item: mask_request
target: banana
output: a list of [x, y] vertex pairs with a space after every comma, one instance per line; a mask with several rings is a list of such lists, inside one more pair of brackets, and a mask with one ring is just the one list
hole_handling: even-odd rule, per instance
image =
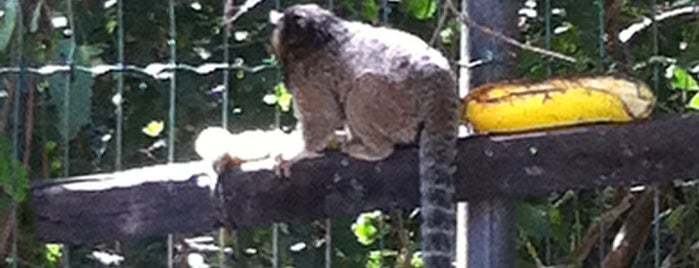
[[599, 77], [570, 78], [566, 79], [562, 78], [551, 79], [536, 83], [517, 81], [488, 84], [474, 90], [464, 98], [462, 109], [462, 121], [470, 123], [477, 133], [509, 133], [548, 129], [592, 123], [627, 122], [648, 118], [651, 114], [655, 103], [655, 97], [647, 85], [638, 80], [613, 76], [597, 76]]

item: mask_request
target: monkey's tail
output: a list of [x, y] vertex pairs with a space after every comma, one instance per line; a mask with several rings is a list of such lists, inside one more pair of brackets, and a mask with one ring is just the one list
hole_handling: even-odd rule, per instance
[[[419, 104], [422, 126], [420, 137], [419, 162], [421, 205], [421, 242], [423, 262], [426, 268], [434, 268], [451, 267], [454, 259], [455, 229], [455, 205], [453, 197], [454, 193], [453, 164], [456, 153], [456, 141], [458, 133], [458, 114], [459, 106], [458, 95], [456, 91], [456, 79], [452, 73], [436, 66], [430, 66], [426, 71], [425, 81], [413, 85], [423, 85], [418, 92], [422, 92]], [[424, 87], [424, 85], [436, 85], [432, 87]]]

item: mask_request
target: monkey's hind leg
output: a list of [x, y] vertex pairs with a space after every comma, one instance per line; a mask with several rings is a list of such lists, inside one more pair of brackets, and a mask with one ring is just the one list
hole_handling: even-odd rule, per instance
[[392, 83], [380, 74], [365, 74], [357, 80], [353, 89], [347, 94], [345, 109], [350, 140], [343, 147], [344, 152], [356, 158], [371, 161], [376, 161], [384, 159], [393, 153], [396, 144], [412, 143], [416, 135], [416, 117], [415, 106], [412, 96], [400, 89], [401, 85]]

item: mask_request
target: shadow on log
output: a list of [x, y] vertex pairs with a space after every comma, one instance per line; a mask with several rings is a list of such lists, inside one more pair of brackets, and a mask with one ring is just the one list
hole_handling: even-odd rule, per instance
[[[418, 203], [417, 148], [403, 148], [384, 161], [372, 163], [355, 160], [339, 153], [327, 152], [324, 157], [302, 161], [291, 167], [291, 178], [278, 178], [269, 170], [252, 171], [230, 170], [219, 177], [217, 194], [213, 195], [205, 174], [209, 168], [205, 162], [158, 166], [111, 174], [93, 175], [73, 179], [38, 183], [32, 189], [37, 211], [37, 233], [42, 240], [79, 243], [132, 238], [170, 233], [196, 233], [210, 230], [223, 225], [233, 228], [265, 225], [274, 222], [300, 222], [331, 217], [348, 216], [375, 209], [413, 209]], [[457, 199], [462, 201], [479, 199], [497, 195], [516, 197], [539, 195], [572, 189], [590, 189], [613, 185], [645, 184], [676, 179], [693, 179], [699, 174], [699, 147], [695, 141], [695, 134], [699, 129], [699, 116], [680, 116], [655, 121], [620, 126], [614, 125], [587, 127], [566, 130], [497, 137], [472, 137], [459, 141], [458, 170], [456, 175]]]

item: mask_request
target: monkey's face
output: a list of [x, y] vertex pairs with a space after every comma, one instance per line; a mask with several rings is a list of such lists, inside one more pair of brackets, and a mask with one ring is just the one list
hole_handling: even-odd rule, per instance
[[307, 4], [303, 5], [295, 5], [286, 9], [281, 18], [276, 21], [276, 26], [273, 32], [271, 43], [275, 54], [283, 63], [287, 59], [301, 56], [300, 54], [311, 52], [320, 49], [332, 40], [332, 28], [340, 20], [328, 11], [314, 4]]

